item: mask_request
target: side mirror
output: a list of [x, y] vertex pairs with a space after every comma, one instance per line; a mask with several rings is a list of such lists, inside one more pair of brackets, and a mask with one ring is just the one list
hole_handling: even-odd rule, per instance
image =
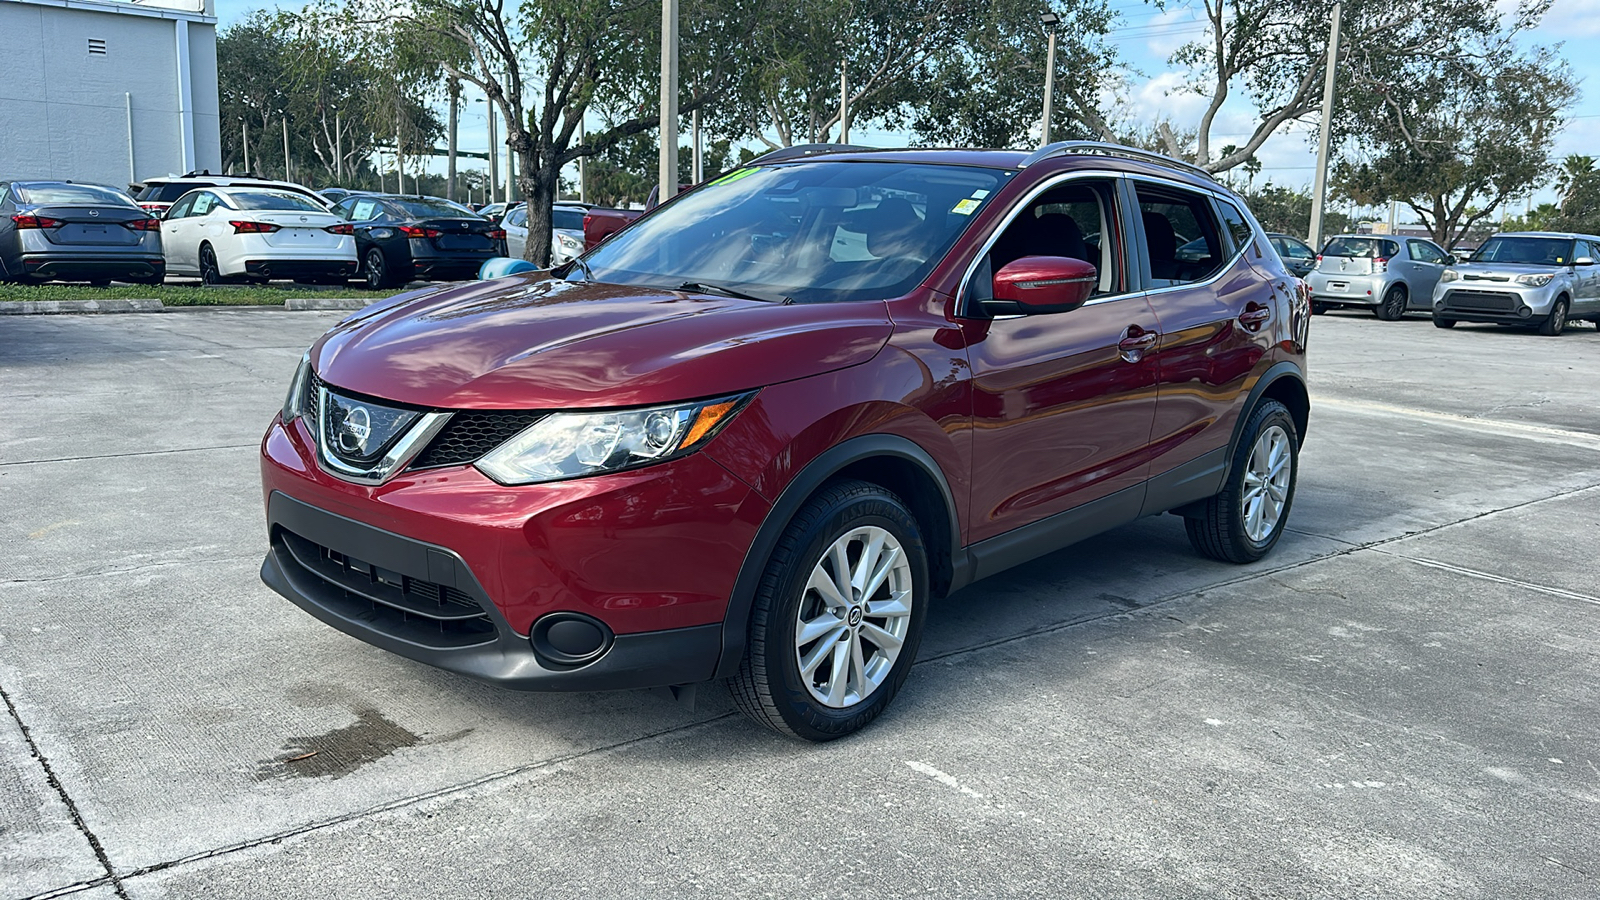
[[1073, 257], [1031, 256], [1018, 259], [1002, 267], [993, 277], [993, 300], [983, 301], [983, 308], [992, 315], [1029, 315], [1067, 312], [1081, 307], [1090, 297], [1098, 280], [1096, 266]]
[[1579, 257], [1573, 261], [1573, 265], [1578, 266], [1592, 266], [1596, 264], [1596, 261], [1591, 257], [1584, 256], [1586, 257]]

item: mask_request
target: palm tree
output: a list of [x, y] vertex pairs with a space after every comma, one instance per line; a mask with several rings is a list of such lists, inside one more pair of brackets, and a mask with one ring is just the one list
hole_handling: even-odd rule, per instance
[[1571, 154], [1565, 157], [1557, 174], [1557, 185], [1561, 200], [1561, 207], [1565, 207], [1574, 192], [1583, 181], [1594, 173], [1596, 160], [1593, 156]]

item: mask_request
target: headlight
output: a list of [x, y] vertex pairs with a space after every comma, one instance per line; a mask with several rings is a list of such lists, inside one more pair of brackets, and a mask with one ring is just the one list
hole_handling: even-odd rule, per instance
[[586, 413], [556, 413], [543, 418], [478, 461], [474, 466], [493, 480], [504, 485], [524, 485], [608, 473], [664, 461], [687, 453], [706, 442], [754, 395], [750, 393], [731, 397], [643, 409]]
[[1460, 273], [1452, 269], [1445, 269], [1440, 276], [1440, 282], [1452, 282], [1460, 279]]
[[1524, 274], [1516, 277], [1516, 283], [1530, 286], [1541, 287], [1547, 285], [1554, 278], [1554, 274]]
[[305, 413], [305, 397], [311, 369], [309, 349], [302, 357], [291, 382], [282, 410], [282, 420], [286, 425]]
[[583, 241], [571, 235], [559, 234], [557, 237], [558, 242], [563, 248], [574, 251], [581, 251], [583, 248]]

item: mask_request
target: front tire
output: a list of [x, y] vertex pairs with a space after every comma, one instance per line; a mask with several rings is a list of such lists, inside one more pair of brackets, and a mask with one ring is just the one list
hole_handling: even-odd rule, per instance
[[1454, 328], [1459, 320], [1449, 318], [1445, 318], [1435, 314], [1432, 318], [1433, 325], [1438, 328], [1447, 329]]
[[1381, 321], [1397, 321], [1404, 317], [1407, 308], [1408, 298], [1407, 292], [1403, 286], [1397, 284], [1391, 286], [1385, 293], [1379, 305], [1374, 308], [1374, 313]]
[[916, 520], [896, 494], [874, 484], [852, 480], [829, 485], [812, 498], [789, 523], [772, 554], [754, 599], [747, 650], [730, 688], [736, 706], [754, 720], [781, 733], [809, 741], [830, 741], [863, 728], [884, 711], [899, 689], [916, 657], [929, 597], [927, 554]]
[[1568, 301], [1564, 296], [1556, 300], [1549, 314], [1538, 329], [1539, 334], [1546, 336], [1558, 336], [1562, 334], [1567, 323]]
[[1314, 315], [1323, 315], [1331, 308], [1331, 304], [1317, 301], [1311, 301], [1311, 313]]
[[396, 283], [386, 256], [380, 248], [370, 247], [365, 255], [364, 275], [367, 288], [373, 290], [387, 289], [394, 287]]
[[1297, 479], [1299, 442], [1294, 421], [1286, 406], [1274, 400], [1265, 400], [1251, 414], [1234, 453], [1225, 488], [1185, 517], [1186, 531], [1195, 550], [1207, 558], [1234, 563], [1255, 562], [1272, 550], [1283, 532], [1292, 504]]

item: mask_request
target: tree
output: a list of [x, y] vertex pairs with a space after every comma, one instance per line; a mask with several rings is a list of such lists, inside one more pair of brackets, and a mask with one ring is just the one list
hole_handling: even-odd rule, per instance
[[[1194, 74], [1186, 89], [1209, 99], [1198, 126], [1193, 159], [1212, 172], [1221, 172], [1242, 164], [1285, 124], [1303, 119], [1320, 108], [1334, 0], [1202, 0], [1208, 28], [1205, 38], [1188, 43], [1171, 56], [1171, 63]], [[1390, 69], [1395, 61], [1423, 61], [1453, 58], [1474, 37], [1502, 31], [1495, 5], [1477, 0], [1349, 0], [1344, 4], [1341, 25], [1341, 60], [1361, 58]], [[1212, 158], [1211, 140], [1220, 113], [1237, 86], [1260, 112], [1250, 136], [1231, 153]], [[1521, 0], [1526, 4], [1511, 14], [1520, 29], [1539, 17], [1550, 0]], [[1350, 131], [1344, 117], [1351, 103], [1345, 97], [1331, 126], [1340, 134]], [[1152, 0], [1164, 8], [1166, 0]]]
[[[1267, 231], [1304, 237], [1309, 234], [1312, 200], [1309, 192], [1276, 185], [1269, 182], [1259, 190], [1251, 189], [1243, 195], [1251, 212]], [[1324, 210], [1324, 234], [1335, 234], [1349, 230], [1351, 223], [1348, 216], [1332, 210]]]
[[[506, 124], [505, 144], [518, 163], [518, 186], [529, 207], [527, 259], [543, 266], [549, 259], [552, 202], [558, 197], [561, 168], [582, 156], [595, 156], [625, 138], [655, 129], [658, 125], [660, 21], [658, 5], [630, 0], [416, 0], [400, 8], [379, 0], [350, 0], [341, 8], [346, 26], [388, 35], [395, 44], [431, 54], [442, 74], [477, 86], [499, 110]], [[683, 115], [708, 105], [728, 88], [743, 45], [763, 16], [762, 8], [770, 0], [682, 0], [679, 18], [684, 23], [680, 63], [690, 95], [679, 99]], [[582, 143], [574, 142], [580, 123], [591, 109], [608, 121], [606, 127], [588, 132]]]
[[1513, 29], [1503, 29], [1464, 40], [1455, 58], [1395, 61], [1361, 66], [1353, 75], [1351, 119], [1360, 124], [1370, 150], [1362, 160], [1341, 162], [1334, 176], [1340, 192], [1361, 204], [1375, 205], [1397, 200], [1406, 204], [1429, 230], [1432, 239], [1449, 249], [1511, 198], [1526, 195], [1546, 177], [1548, 154], [1563, 111], [1573, 102], [1577, 89], [1564, 63], [1546, 48], [1515, 53], [1508, 38]]
[[1557, 172], [1557, 189], [1563, 207], [1567, 206], [1584, 185], [1586, 181], [1595, 177], [1595, 158], [1587, 155], [1569, 154], [1563, 160]]
[[1120, 85], [1122, 66], [1114, 46], [1105, 41], [1115, 15], [1105, 0], [1055, 0], [1042, 6], [1035, 0], [973, 0], [954, 23], [954, 33], [934, 44], [906, 96], [910, 128], [924, 141], [957, 146], [1014, 147], [1037, 142], [1042, 113], [1047, 46], [1038, 15], [1045, 8], [1059, 15], [1051, 131], [1052, 139], [1116, 139], [1100, 99]]

